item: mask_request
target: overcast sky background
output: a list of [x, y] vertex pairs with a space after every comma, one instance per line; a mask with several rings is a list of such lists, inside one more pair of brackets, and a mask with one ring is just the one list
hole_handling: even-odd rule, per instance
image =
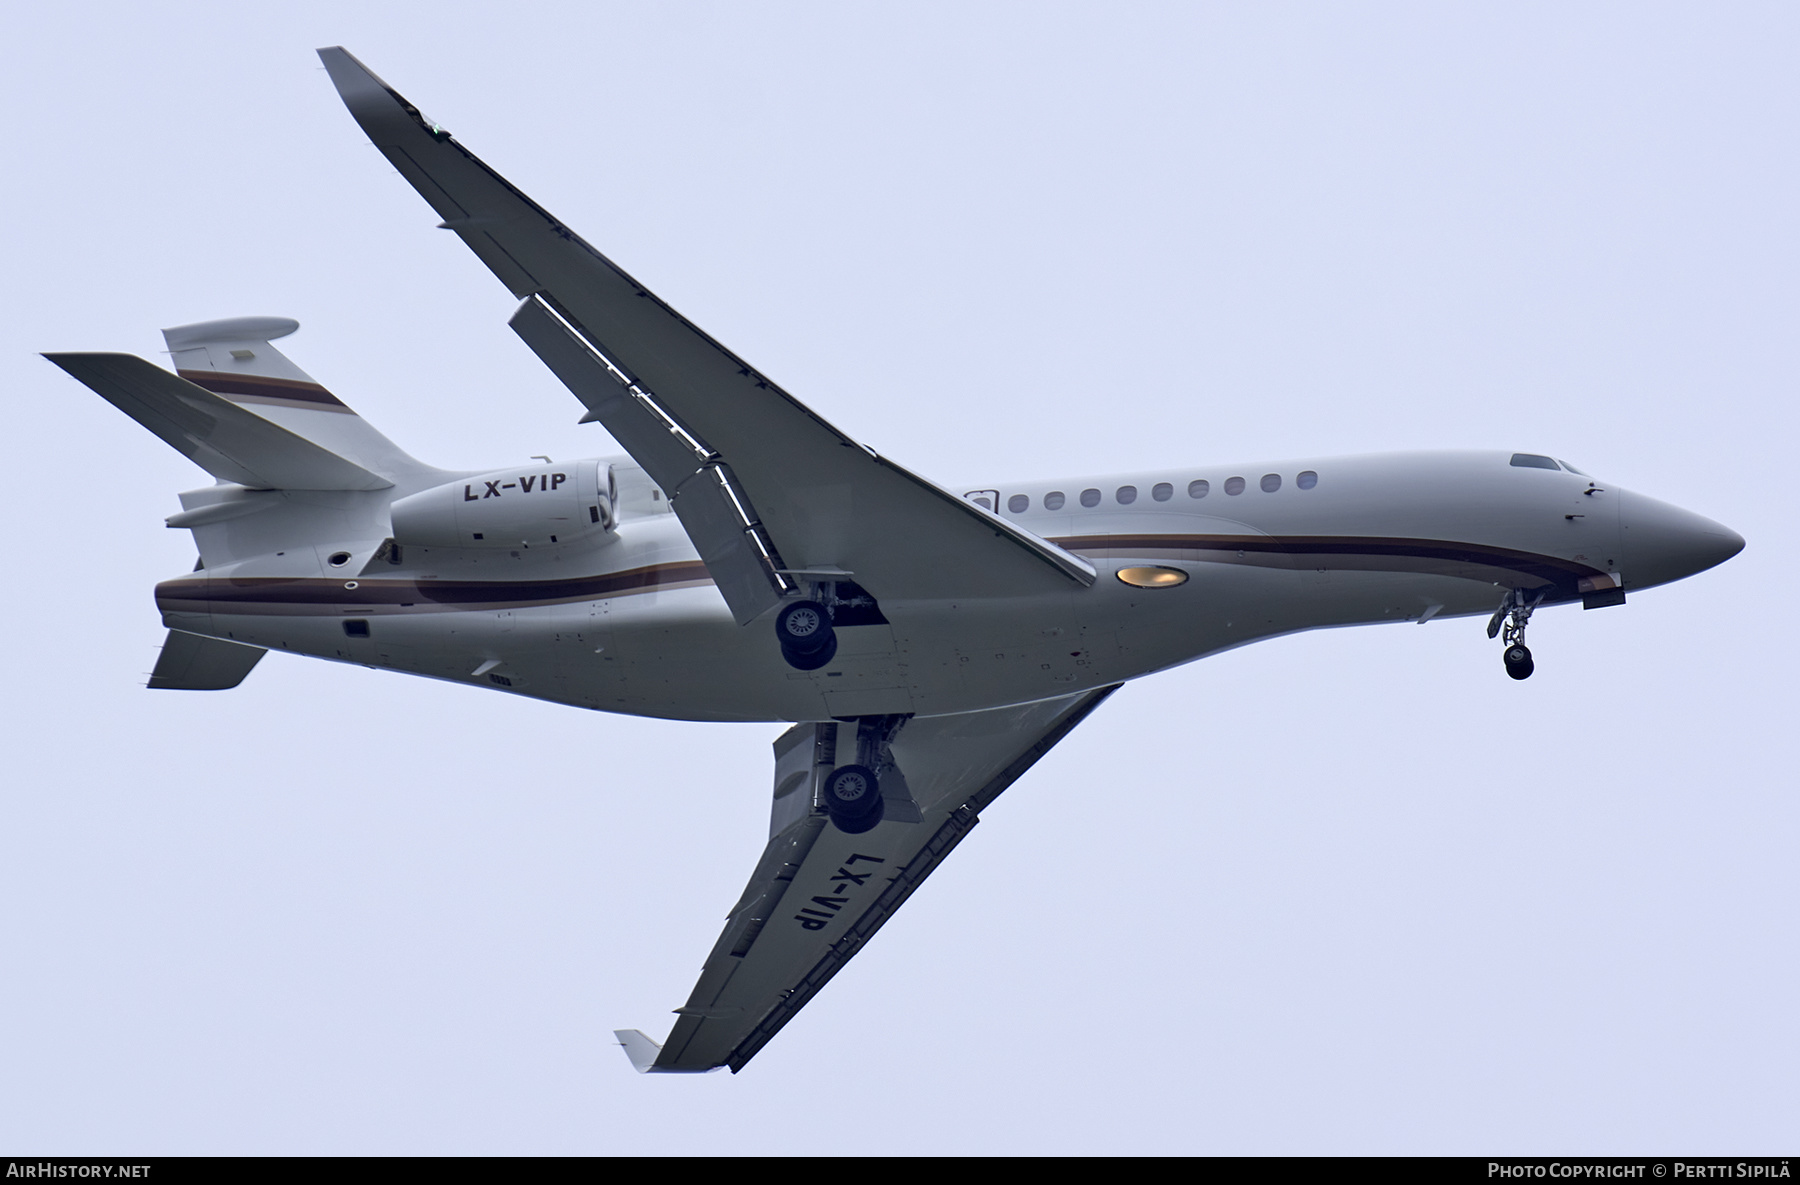
[[[22, 6], [7, 16], [4, 367], [11, 641], [0, 837], [0, 1150], [19, 1153], [659, 1153], [1790, 1152], [1800, 1131], [1793, 600], [1800, 12], [1792, 4], [1622, 4], [75, 4]], [[151, 585], [192, 567], [191, 538], [160, 522], [206, 476], [34, 353], [79, 348], [161, 355], [160, 327], [245, 313], [295, 316], [305, 327], [280, 347], [419, 458], [469, 469], [614, 451], [504, 324], [514, 302], [364, 139], [312, 54], [340, 43], [664, 298], [845, 430], [956, 490], [1013, 479], [1438, 446], [1540, 451], [1737, 528], [1749, 548], [1725, 567], [1602, 612], [1544, 611], [1530, 627], [1538, 674], [1514, 684], [1476, 619], [1308, 634], [1260, 644], [1129, 685], [1009, 792], [899, 916], [740, 1076], [637, 1076], [610, 1038], [614, 1026], [665, 1033], [764, 843], [774, 725], [691, 725], [603, 715], [278, 654], [230, 693], [144, 691], [161, 637]]]

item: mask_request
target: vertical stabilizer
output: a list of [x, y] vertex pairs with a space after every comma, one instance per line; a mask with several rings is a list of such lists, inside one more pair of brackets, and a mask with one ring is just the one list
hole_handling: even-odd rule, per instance
[[433, 476], [438, 472], [412, 458], [273, 346], [270, 342], [293, 333], [300, 327], [294, 319], [274, 317], [241, 317], [169, 328], [162, 331], [179, 376], [397, 484], [416, 484], [411, 479]]

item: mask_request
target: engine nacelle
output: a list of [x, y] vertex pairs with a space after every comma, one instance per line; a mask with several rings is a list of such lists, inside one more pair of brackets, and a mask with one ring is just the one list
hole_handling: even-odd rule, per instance
[[425, 490], [392, 503], [391, 511], [394, 540], [401, 546], [491, 549], [567, 545], [605, 534], [613, 527], [614, 488], [611, 467], [590, 460], [562, 466], [552, 465], [494, 471]]

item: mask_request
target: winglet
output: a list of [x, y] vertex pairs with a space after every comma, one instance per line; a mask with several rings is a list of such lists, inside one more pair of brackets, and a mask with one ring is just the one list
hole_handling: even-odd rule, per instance
[[640, 1073], [704, 1073], [722, 1067], [671, 1067], [654, 1065], [662, 1050], [662, 1046], [651, 1039], [639, 1029], [614, 1030], [615, 1036], [635, 1069]]
[[637, 1071], [641, 1073], [649, 1072], [662, 1047], [638, 1029], [615, 1030], [614, 1035]]
[[[385, 152], [402, 142], [405, 137], [420, 129], [434, 141], [449, 141], [452, 133], [427, 117], [414, 105], [341, 46], [320, 48], [316, 51], [342, 101], [376, 146]], [[463, 211], [442, 215], [454, 225]], [[415, 172], [401, 170], [416, 187]]]
[[406, 112], [411, 105], [342, 46], [320, 48], [316, 51], [345, 104], [359, 120], [403, 113], [417, 115], [416, 109]]

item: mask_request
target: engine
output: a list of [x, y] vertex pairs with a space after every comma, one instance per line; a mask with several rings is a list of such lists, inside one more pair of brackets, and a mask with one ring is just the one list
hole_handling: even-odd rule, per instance
[[448, 483], [402, 498], [391, 505], [393, 537], [399, 546], [488, 549], [557, 546], [595, 539], [611, 531], [614, 521], [615, 489], [611, 466], [589, 460], [568, 465], [498, 470]]

